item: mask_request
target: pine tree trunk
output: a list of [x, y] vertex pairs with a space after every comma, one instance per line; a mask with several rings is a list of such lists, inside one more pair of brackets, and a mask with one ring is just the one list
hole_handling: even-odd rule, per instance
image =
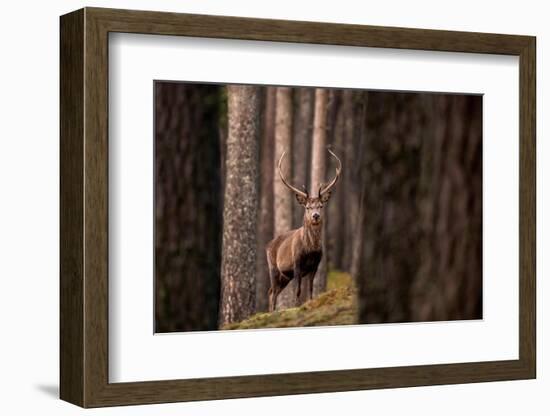
[[363, 126], [361, 122], [364, 115], [364, 92], [355, 92], [351, 90], [345, 90], [343, 98], [344, 128], [343, 137], [343, 147], [342, 156], [344, 160], [343, 175], [341, 187], [341, 192], [344, 196], [341, 200], [343, 201], [342, 208], [345, 213], [342, 223], [342, 233], [341, 246], [343, 247], [340, 268], [349, 272], [351, 268], [355, 242], [355, 237], [359, 215], [359, 206], [360, 184], [358, 181], [358, 171], [357, 167], [360, 148], [358, 141]]
[[261, 196], [258, 223], [258, 237], [256, 287], [256, 312], [268, 311], [268, 291], [270, 284], [265, 248], [267, 244], [273, 237], [274, 220], [273, 219], [274, 197], [273, 193], [274, 163], [275, 106], [276, 92], [275, 87], [267, 87], [265, 90], [264, 113], [262, 129], [262, 137], [260, 153], [261, 154], [260, 161], [261, 177], [260, 192]]
[[363, 165], [363, 192], [362, 225], [366, 227], [357, 279], [360, 323], [401, 322], [410, 320], [409, 289], [420, 262], [416, 250], [418, 243], [418, 211], [416, 198], [420, 172], [419, 152], [421, 144], [422, 108], [417, 94], [369, 92], [367, 127]]
[[257, 248], [256, 229], [258, 198], [258, 153], [260, 89], [257, 87], [232, 85], [227, 87], [228, 97], [228, 131], [226, 157], [226, 176], [224, 198], [224, 214], [222, 258], [222, 277], [220, 319], [220, 325], [240, 321], [251, 315], [255, 311], [256, 273], [256, 252]]
[[155, 86], [155, 295], [155, 332], [217, 330], [220, 285], [219, 278], [219, 267], [221, 259], [221, 243], [222, 213], [219, 201], [221, 192], [219, 163], [220, 151], [217, 123], [219, 117], [220, 87], [207, 85], [159, 82]]
[[360, 178], [363, 184], [363, 194], [359, 217], [363, 235], [359, 265], [354, 270], [359, 296], [359, 322], [364, 323], [464, 319], [481, 318], [481, 168], [481, 97], [437, 94], [406, 94], [369, 92], [367, 119], [367, 131]]
[[433, 135], [427, 138], [422, 154], [424, 175], [421, 184], [421, 203], [422, 235], [420, 247], [421, 263], [412, 292], [413, 316], [415, 320], [481, 319], [481, 304], [482, 230], [482, 150], [481, 137], [482, 103], [480, 97], [440, 95], [435, 97], [430, 109], [436, 116], [433, 122]]
[[[292, 159], [293, 171], [293, 184], [300, 188], [303, 186], [307, 187], [309, 180], [311, 141], [311, 137], [313, 126], [313, 95], [314, 91], [310, 88], [299, 88], [295, 97], [296, 103], [294, 111], [295, 116], [293, 126], [294, 135], [293, 136], [293, 155]], [[293, 228], [298, 228], [302, 226], [304, 210], [294, 204], [294, 215]]]
[[[326, 236], [325, 235], [326, 247], [326, 257], [328, 268], [333, 269], [342, 270], [344, 249], [345, 249], [345, 225], [348, 214], [346, 211], [346, 202], [344, 198], [346, 194], [343, 181], [333, 190], [329, 203], [324, 207], [325, 215], [324, 213]], [[329, 95], [327, 125], [327, 139], [329, 146], [343, 161], [343, 168], [345, 171], [347, 164], [344, 158], [345, 153], [344, 149], [345, 139], [344, 129], [346, 121], [346, 115], [342, 104], [344, 96], [346, 92], [342, 90], [330, 90]], [[326, 159], [328, 164], [327, 171], [333, 158]], [[331, 168], [329, 172], [334, 172]]]
[[348, 201], [352, 205], [351, 210], [357, 212], [356, 218], [350, 218], [346, 225], [348, 229], [346, 233], [348, 237], [346, 241], [346, 251], [348, 255], [347, 261], [344, 268], [355, 278], [358, 276], [364, 241], [366, 237], [364, 235], [366, 224], [365, 198], [368, 191], [363, 184], [366, 180], [363, 163], [367, 137], [367, 118], [368, 92], [361, 92], [358, 99], [359, 103], [354, 120], [355, 132], [355, 136], [352, 141], [346, 141], [346, 150], [345, 157], [347, 169], [344, 166], [344, 180]]
[[[325, 179], [326, 150], [327, 122], [327, 111], [328, 91], [319, 87], [315, 92], [315, 99], [314, 122], [312, 147], [311, 180], [311, 185], [310, 187], [312, 195], [317, 195], [321, 184]], [[323, 256], [314, 280], [313, 295], [317, 296], [326, 290], [327, 280], [327, 270], [326, 235], [326, 221], [323, 221]]]
[[[289, 157], [289, 153], [292, 148], [292, 118], [293, 114], [292, 99], [292, 89], [285, 87], [278, 87], [276, 93], [276, 115], [275, 138], [275, 153], [273, 177], [274, 187], [274, 236], [277, 236], [292, 229], [294, 195], [284, 184], [280, 178], [277, 167], [277, 163], [283, 152], [287, 152], [287, 158], [281, 166], [282, 172], [286, 179], [292, 177], [291, 157]], [[295, 290], [295, 282], [291, 282], [281, 293], [278, 298], [277, 305], [278, 310], [294, 306], [295, 302], [294, 296]]]

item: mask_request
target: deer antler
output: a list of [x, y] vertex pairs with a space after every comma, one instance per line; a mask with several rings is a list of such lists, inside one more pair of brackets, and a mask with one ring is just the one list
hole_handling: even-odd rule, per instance
[[284, 150], [278, 162], [278, 171], [281, 179], [284, 184], [291, 190], [295, 193], [304, 197], [304, 198], [308, 198], [307, 190], [306, 193], [302, 191], [289, 184], [285, 179], [282, 173], [281, 168], [282, 161], [286, 153]]
[[319, 197], [320, 197], [324, 194], [332, 189], [332, 188], [337, 182], [340, 176], [342, 168], [342, 164], [340, 160], [331, 150], [327, 148], [328, 152], [337, 160], [338, 164], [336, 168], [336, 175], [324, 188], [322, 183], [319, 189]]

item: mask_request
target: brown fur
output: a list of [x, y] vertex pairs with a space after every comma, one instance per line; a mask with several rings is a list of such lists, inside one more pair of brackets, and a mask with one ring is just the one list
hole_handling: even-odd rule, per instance
[[[293, 278], [297, 278], [296, 301], [298, 305], [301, 292], [301, 283], [303, 278], [311, 279], [307, 296], [308, 300], [312, 298], [313, 280], [322, 256], [322, 222], [320, 213], [324, 204], [320, 198], [309, 198], [304, 201], [306, 210], [304, 217], [304, 225], [297, 229], [289, 231], [278, 236], [267, 244], [266, 250], [271, 286], [269, 293], [269, 310], [273, 312], [276, 308], [277, 297]], [[318, 220], [313, 219], [313, 215], [319, 215]]]
[[309, 292], [307, 296], [308, 300], [312, 299], [313, 291], [313, 280], [322, 256], [322, 207], [330, 198], [332, 189], [338, 180], [342, 169], [341, 160], [328, 148], [329, 153], [337, 160], [336, 176], [326, 186], [320, 184], [317, 197], [310, 197], [307, 190], [301, 191], [287, 182], [281, 172], [281, 165], [286, 152], [281, 153], [278, 164], [278, 169], [281, 180], [295, 195], [297, 200], [305, 209], [303, 226], [297, 229], [289, 231], [278, 236], [267, 244], [266, 250], [271, 286], [269, 290], [269, 307], [270, 313], [276, 309], [277, 297], [293, 278], [297, 278], [296, 304], [299, 305], [302, 278], [310, 278]]

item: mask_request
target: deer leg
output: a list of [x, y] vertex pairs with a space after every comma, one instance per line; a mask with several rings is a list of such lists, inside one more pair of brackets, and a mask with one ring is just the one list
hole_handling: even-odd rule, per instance
[[296, 295], [295, 298], [295, 306], [300, 306], [301, 287], [302, 281], [302, 274], [300, 270], [300, 268], [298, 264], [297, 263], [294, 267], [294, 277], [297, 281]]
[[270, 288], [268, 292], [269, 304], [269, 312], [273, 312], [275, 310], [277, 297], [281, 290], [279, 286], [280, 274], [276, 267], [273, 266], [270, 259], [269, 252], [267, 252], [267, 258], [268, 268], [270, 280]]
[[310, 300], [311, 300], [311, 293], [312, 281], [311, 274], [307, 274], [303, 276], [304, 286], [304, 288], [303, 288], [306, 294], [305, 296], [305, 300], [306, 302]]
[[273, 291], [271, 287], [270, 287], [268, 291], [268, 300], [269, 304], [268, 307], [268, 311], [270, 312], [272, 311], [273, 295]]
[[278, 277], [276, 279], [276, 285], [274, 286], [272, 296], [273, 296], [272, 309], [269, 311], [271, 312], [275, 311], [277, 307], [277, 299], [279, 295], [286, 287], [290, 281], [288, 277], [281, 273], [278, 273]]
[[287, 285], [289, 281], [284, 275], [280, 274], [279, 276], [281, 283], [275, 286], [272, 292], [272, 297], [270, 313], [276, 311], [277, 305], [277, 300], [279, 295], [286, 286]]
[[269, 312], [274, 312], [276, 308], [276, 304], [278, 295], [278, 293], [277, 289], [270, 289], [269, 294]]
[[273, 312], [276, 310], [277, 298], [279, 294], [281, 291], [280, 287], [277, 285], [273, 286], [269, 289], [269, 312]]
[[314, 271], [311, 274], [310, 272], [309, 280], [310, 278], [309, 291], [309, 300], [313, 299], [314, 277], [315, 278], [317, 270], [317, 266]]
[[273, 304], [271, 312], [272, 312], [276, 311], [277, 305], [277, 300], [279, 293], [280, 295], [281, 290], [275, 290], [273, 296]]
[[277, 268], [273, 265], [270, 258], [269, 251], [266, 252], [266, 253], [270, 283], [270, 291], [273, 291], [273, 289], [277, 284], [278, 272]]
[[277, 299], [279, 295], [282, 291], [287, 285], [290, 280], [283, 275], [279, 273], [275, 279], [274, 278], [275, 284], [269, 290], [269, 312], [275, 312], [277, 305]]

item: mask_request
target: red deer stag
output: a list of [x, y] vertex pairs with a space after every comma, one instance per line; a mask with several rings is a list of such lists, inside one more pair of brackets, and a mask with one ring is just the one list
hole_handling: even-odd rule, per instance
[[330, 198], [332, 189], [340, 177], [342, 166], [340, 159], [328, 148], [329, 153], [337, 160], [336, 175], [328, 185], [321, 184], [317, 196], [310, 197], [305, 186], [303, 192], [288, 183], [281, 172], [281, 165], [286, 152], [282, 154], [278, 162], [278, 172], [283, 183], [294, 193], [299, 204], [305, 208], [303, 226], [295, 230], [291, 230], [276, 237], [267, 244], [266, 250], [271, 286], [269, 290], [269, 307], [270, 313], [276, 309], [277, 297], [293, 278], [297, 278], [296, 301], [298, 306], [301, 290], [301, 284], [302, 278], [311, 278], [309, 287], [308, 300], [312, 299], [313, 281], [322, 256], [322, 209], [324, 205]]

